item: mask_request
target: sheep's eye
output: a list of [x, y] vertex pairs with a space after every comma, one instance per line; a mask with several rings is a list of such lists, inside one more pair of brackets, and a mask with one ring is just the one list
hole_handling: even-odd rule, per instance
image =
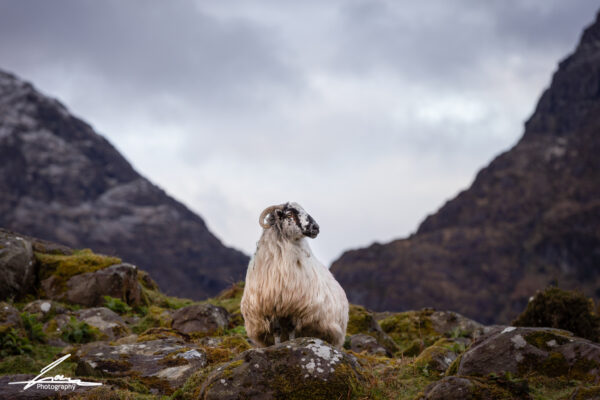
[[287, 211], [286, 214], [287, 217], [289, 218], [293, 217], [293, 212], [291, 211]]

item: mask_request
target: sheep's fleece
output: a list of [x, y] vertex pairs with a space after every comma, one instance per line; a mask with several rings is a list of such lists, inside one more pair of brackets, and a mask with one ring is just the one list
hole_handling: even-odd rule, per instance
[[261, 225], [265, 228], [257, 245], [257, 249], [248, 266], [244, 292], [241, 303], [241, 311], [243, 315], [248, 336], [259, 346], [266, 346], [274, 344], [276, 336], [283, 341], [295, 337], [307, 336], [320, 338], [338, 347], [342, 346], [345, 338], [349, 307], [345, 292], [330, 272], [313, 254], [304, 236], [316, 237], [319, 228], [315, 221], [297, 203], [287, 203], [282, 205], [269, 207], [261, 215]]

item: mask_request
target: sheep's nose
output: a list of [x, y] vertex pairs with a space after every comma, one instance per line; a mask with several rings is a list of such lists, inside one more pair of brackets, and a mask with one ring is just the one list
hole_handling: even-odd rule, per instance
[[317, 234], [318, 234], [320, 230], [319, 229], [319, 225], [316, 223], [314, 223], [311, 227], [311, 232], [316, 235]]

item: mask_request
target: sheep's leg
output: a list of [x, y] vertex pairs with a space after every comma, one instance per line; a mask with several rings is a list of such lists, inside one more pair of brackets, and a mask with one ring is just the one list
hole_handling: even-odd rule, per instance
[[293, 331], [290, 331], [289, 336], [289, 340], [291, 340], [295, 339], [295, 330], [291, 330]]
[[275, 318], [272, 322], [272, 330], [273, 334], [274, 344], [277, 345], [281, 343], [281, 325], [279, 319], [280, 318]]

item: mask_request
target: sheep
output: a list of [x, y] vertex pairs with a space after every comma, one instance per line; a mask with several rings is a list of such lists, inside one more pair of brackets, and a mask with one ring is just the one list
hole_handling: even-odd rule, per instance
[[257, 346], [265, 347], [298, 337], [315, 337], [320, 338], [339, 348], [344, 343], [348, 319], [349, 304], [345, 292], [327, 268], [315, 258], [304, 236], [315, 238], [319, 232], [319, 226], [303, 208], [293, 201], [284, 204], [268, 207], [260, 214], [259, 223], [264, 228], [256, 250], [248, 266], [244, 290], [241, 302], [241, 312], [244, 318], [246, 331], [248, 335]]

